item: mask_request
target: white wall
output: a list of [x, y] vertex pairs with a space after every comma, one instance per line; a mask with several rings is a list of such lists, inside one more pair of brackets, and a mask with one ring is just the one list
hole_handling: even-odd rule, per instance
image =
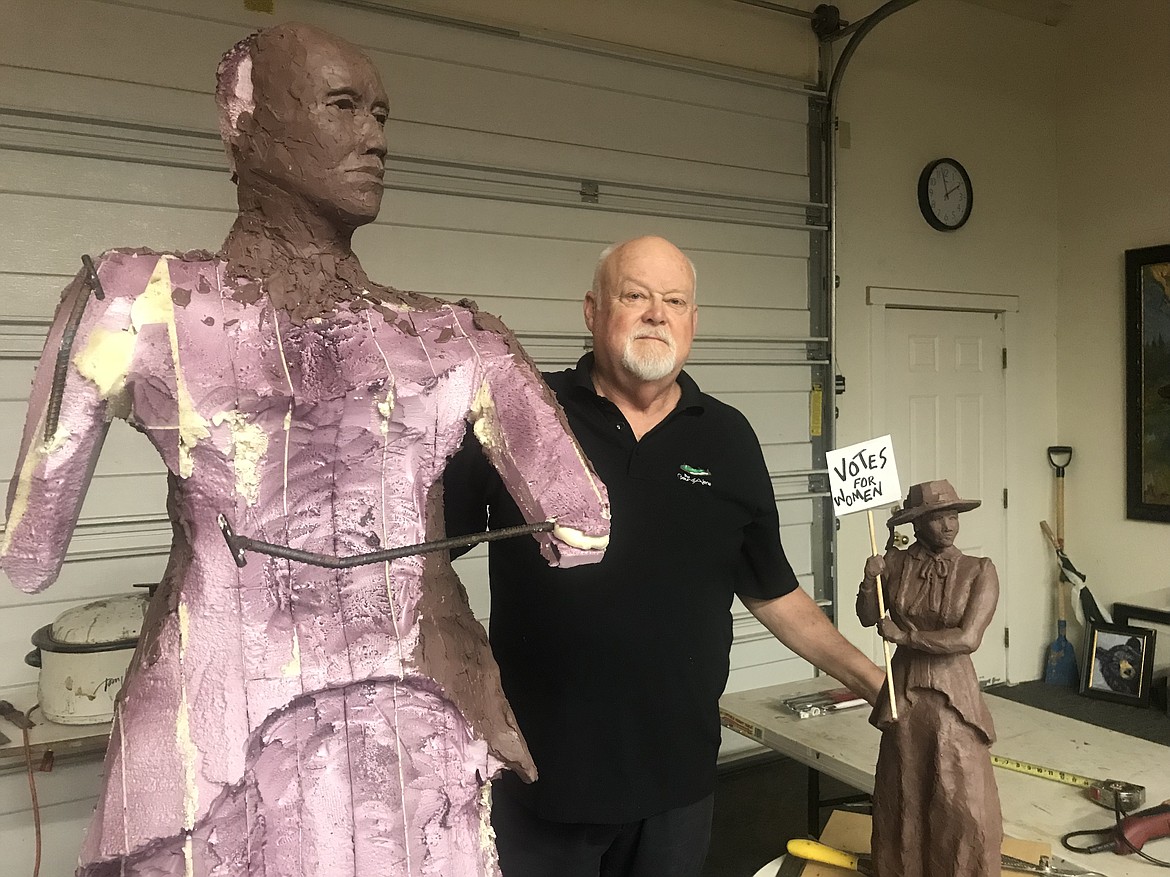
[[[1007, 375], [1007, 485], [1010, 489], [1007, 556], [994, 558], [1005, 586], [1011, 640], [1008, 673], [1013, 682], [1038, 677], [1045, 644], [1053, 635], [1047, 617], [1052, 577], [1038, 521], [1050, 516], [1051, 481], [1044, 448], [1057, 442], [1056, 358], [1058, 183], [1054, 159], [1057, 138], [1055, 102], [1057, 45], [1055, 29], [954, 0], [923, 0], [880, 24], [858, 49], [843, 80], [838, 117], [848, 125], [848, 148], [839, 149], [838, 194], [838, 356], [848, 389], [839, 399], [839, 444], [859, 441], [875, 434], [871, 395], [882, 375], [870, 375], [870, 308], [865, 301], [870, 286], [1019, 296], [1019, 311], [1005, 317], [1010, 366]], [[917, 177], [928, 161], [947, 155], [962, 161], [973, 179], [974, 209], [968, 224], [954, 234], [935, 231], [921, 218], [916, 199]], [[860, 629], [848, 609], [869, 545], [864, 521], [845, 518], [839, 537], [840, 626], [851, 638], [878, 654], [872, 633]], [[845, 17], [854, 19], [877, 3], [844, 3]]]
[[[1066, 537], [1070, 553], [1103, 605], [1167, 586], [1167, 525], [1125, 520], [1124, 308], [1123, 254], [1126, 249], [1170, 242], [1170, 66], [1170, 5], [1158, 0], [1077, 3], [1055, 29], [955, 0], [923, 0], [881, 24], [858, 50], [844, 80], [839, 117], [849, 125], [849, 146], [839, 151], [839, 357], [850, 391], [840, 399], [840, 442], [847, 443], [873, 434], [869, 353], [868, 285], [1019, 295], [1020, 312], [1008, 317], [1008, 556], [996, 559], [1002, 578], [1011, 581], [1009, 678], [1018, 682], [1040, 676], [1044, 646], [1053, 636], [1053, 564], [1036, 522], [1055, 519], [1054, 479], [1044, 451], [1049, 444], [1071, 444], [1076, 455], [1068, 471]], [[953, 234], [935, 233], [919, 217], [915, 195], [916, 177], [927, 160], [946, 154], [962, 160], [974, 178], [975, 208], [968, 226]], [[847, 596], [868, 548], [865, 534], [847, 518], [840, 538], [841, 595]], [[859, 17], [879, 4], [875, 2], [841, 3], [845, 17]], [[842, 627], [859, 642], [875, 645], [844, 613]]]
[[1057, 384], [1059, 438], [1073, 447], [1075, 456], [1067, 474], [1066, 540], [1072, 560], [1090, 577], [1089, 585], [1103, 604], [1170, 585], [1170, 525], [1125, 519], [1125, 365], [1123, 253], [1127, 249], [1170, 243], [1170, 5], [1162, 0], [1125, 0], [1108, 4], [1081, 3], [1060, 27], [1058, 133], [1059, 223], [1060, 231]]

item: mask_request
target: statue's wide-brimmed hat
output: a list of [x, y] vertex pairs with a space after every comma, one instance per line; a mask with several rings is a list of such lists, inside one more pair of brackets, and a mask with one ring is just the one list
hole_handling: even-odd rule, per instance
[[961, 499], [948, 480], [936, 480], [913, 485], [909, 489], [908, 494], [902, 508], [892, 513], [888, 523], [889, 527], [913, 521], [923, 516], [942, 511], [953, 510], [957, 512], [969, 511], [981, 505], [981, 500]]

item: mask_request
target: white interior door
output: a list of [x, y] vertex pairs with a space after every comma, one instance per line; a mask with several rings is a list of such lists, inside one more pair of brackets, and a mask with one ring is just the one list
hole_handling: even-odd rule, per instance
[[886, 423], [893, 440], [903, 486], [944, 478], [951, 482], [961, 497], [982, 499], [984, 505], [960, 518], [960, 533], [955, 545], [969, 555], [991, 557], [1000, 575], [1001, 593], [996, 614], [973, 661], [980, 679], [1001, 680], [1006, 678], [1005, 618], [1009, 597], [1004, 565], [1006, 552], [1005, 473], [1005, 384], [1003, 360], [1004, 338], [1002, 316], [996, 313], [891, 308], [886, 310]]

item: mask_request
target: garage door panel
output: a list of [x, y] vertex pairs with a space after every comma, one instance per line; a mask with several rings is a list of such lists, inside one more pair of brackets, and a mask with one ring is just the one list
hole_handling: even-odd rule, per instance
[[784, 441], [807, 442], [809, 434], [808, 429], [809, 406], [807, 393], [796, 392], [768, 394], [738, 391], [721, 394], [721, 398], [741, 411], [757, 433], [764, 441], [778, 438]]
[[[671, 97], [650, 96], [519, 72], [467, 67], [423, 58], [397, 56], [382, 65], [392, 95], [392, 112], [395, 117], [452, 131], [506, 132], [510, 135], [542, 143], [574, 143], [599, 147], [618, 153], [647, 154], [749, 168], [802, 173], [807, 165], [805, 120], [785, 121], [719, 107], [704, 106]], [[511, 97], [518, 93], [526, 95], [523, 106]], [[646, 120], [669, 118], [669, 124], [650, 123]], [[762, 144], [775, 144], [775, 149], [761, 149]]]
[[[807, 251], [789, 257], [760, 254], [722, 253], [703, 253], [692, 257], [699, 272], [699, 305], [713, 304], [751, 308], [771, 308], [804, 309], [808, 307], [808, 276]], [[807, 333], [807, 320], [801, 329], [801, 333]]]
[[[149, 472], [163, 472], [164, 468], [146, 437], [134, 430], [121, 420], [112, 423], [95, 472], [102, 474], [119, 474]], [[24, 397], [0, 402], [0, 458], [6, 465], [11, 461], [15, 461], [23, 432], [28, 405], [27, 388]], [[6, 477], [11, 472], [5, 471]]]
[[[212, 84], [205, 85], [206, 93], [201, 93], [128, 81], [111, 80], [100, 76], [78, 76], [51, 70], [20, 68], [3, 63], [0, 67], [0, 94], [4, 95], [3, 106], [34, 112], [45, 112], [78, 119], [116, 120], [127, 125], [170, 127], [204, 132], [208, 141], [216, 130]], [[75, 21], [68, 29], [72, 31], [79, 26]]]
[[[125, 203], [183, 209], [212, 210], [232, 217], [237, 209], [236, 188], [230, 181], [225, 157], [220, 168], [214, 170], [139, 164], [130, 169], [125, 161], [74, 155], [48, 154], [11, 149], [4, 151], [0, 167], [0, 188], [9, 193], [48, 196], [72, 201], [86, 200], [111, 204]], [[216, 161], [220, 160], [222, 149], [213, 152]]]
[[132, 246], [177, 250], [205, 248], [217, 249], [234, 219], [234, 211], [202, 211], [133, 204], [104, 204], [92, 201], [13, 195], [6, 197], [6, 209], [0, 212], [0, 237], [8, 242], [4, 263], [6, 271], [37, 273], [80, 267], [80, 253], [96, 254], [108, 248]]
[[[702, 290], [714, 290], [734, 273], [733, 260], [743, 257], [747, 274], [736, 278], [736, 286], [751, 290], [758, 287], [791, 289], [798, 281], [797, 261], [807, 255], [808, 235], [796, 230], [740, 226], [665, 217], [658, 218], [548, 205], [515, 203], [429, 192], [390, 191], [386, 195], [378, 222], [359, 231], [355, 239], [358, 250], [372, 250], [389, 228], [421, 231], [464, 231], [478, 235], [512, 234], [555, 243], [576, 244], [589, 254], [590, 271], [599, 251], [611, 241], [649, 232], [665, 233], [688, 249], [699, 267]], [[99, 211], [113, 211], [130, 204], [217, 213], [223, 223], [212, 237], [218, 244], [235, 212], [235, 191], [226, 174], [226, 165], [209, 170], [152, 166], [113, 160], [26, 152], [8, 149], [0, 166], [0, 188], [8, 193], [52, 196], [69, 202], [90, 200], [100, 203]], [[401, 253], [415, 252], [407, 246], [435, 247], [438, 242], [403, 238]], [[781, 279], [766, 280], [769, 265], [782, 272]], [[91, 215], [80, 216], [72, 224], [80, 227]], [[12, 212], [19, 213], [24, 207], [15, 202]], [[167, 223], [162, 230], [176, 227], [176, 223]], [[755, 304], [756, 297], [743, 300]]]
[[[281, 18], [316, 24], [362, 46], [370, 54], [385, 52], [451, 61], [490, 70], [504, 69], [604, 85], [614, 89], [633, 90], [669, 97], [680, 92], [680, 84], [692, 102], [718, 107], [733, 104], [746, 111], [798, 121], [805, 117], [806, 97], [802, 92], [808, 84], [746, 71], [739, 77], [714, 77], [685, 71], [685, 59], [670, 67], [647, 64], [635, 58], [608, 57], [604, 66], [597, 65], [596, 48], [588, 46], [579, 51], [551, 44], [548, 39], [531, 40], [443, 26], [399, 16], [372, 14], [369, 10], [307, 0], [281, 0]], [[196, 12], [183, 0], [152, 0], [146, 14], [164, 21], [199, 19], [201, 29], [211, 22], [226, 22], [243, 31], [272, 24], [272, 17], [235, 8], [216, 9], [216, 16]]]
[[756, 388], [758, 392], [784, 391], [807, 392], [811, 376], [810, 367], [798, 365], [748, 365], [732, 364], [714, 365], [696, 364], [687, 366], [687, 371], [699, 384], [703, 390], [717, 396], [747, 387]]
[[808, 472], [812, 467], [812, 446], [806, 441], [799, 441], [783, 442], [772, 440], [768, 437], [763, 437], [761, 441], [766, 465], [769, 471], [774, 473], [793, 472]]
[[[400, 148], [409, 154], [459, 161], [460, 153], [444, 154], [444, 144], [498, 134], [510, 139], [502, 166], [514, 166], [518, 157], [539, 154], [562, 145], [596, 150], [595, 160], [580, 168], [581, 174], [631, 181], [625, 160], [647, 156], [767, 173], [795, 186], [764, 186], [758, 193], [803, 200], [807, 141], [803, 100], [775, 88], [719, 82], [711, 77], [674, 71], [672, 87], [653, 87], [645, 65], [612, 58], [599, 79], [597, 61], [562, 49], [527, 45], [518, 53], [516, 41], [429, 27], [429, 54], [407, 35], [418, 23], [378, 21], [387, 38], [366, 49], [382, 71], [392, 96], [392, 116], [412, 127]], [[213, 72], [219, 54], [258, 22], [243, 14], [234, 22], [202, 21], [189, 39], [173, 39], [179, 16], [81, 0], [75, 3], [45, 2], [36, 16], [19, 16], [0, 44], [8, 61], [6, 91], [23, 99], [25, 108], [193, 130], [208, 136], [216, 131], [212, 106]], [[39, 47], [59, 33], [83, 28], [102, 52], [64, 53], [47, 61]], [[321, 24], [344, 36], [350, 19], [358, 44], [368, 41], [370, 18], [333, 7]], [[492, 58], [480, 64], [444, 45], [472, 42]], [[473, 161], [486, 161], [482, 142], [468, 144]], [[579, 74], [550, 65], [567, 58], [578, 62]], [[512, 99], [517, 92], [526, 95], [523, 105]], [[622, 82], [621, 67], [631, 68]]]
[[[49, 0], [36, 3], [36, 15], [8, 16], [0, 44], [6, 63], [34, 68], [46, 68], [101, 80], [159, 85], [178, 92], [213, 93], [214, 72], [220, 56], [242, 36], [239, 25], [203, 20], [195, 27], [183, 17], [93, 0]], [[74, 44], [92, 46], [92, 51], [60, 51], [46, 58], [43, 47], [61, 43], [60, 35], [76, 33], [84, 27], [85, 40]]]
[[[391, 117], [388, 129], [391, 168], [398, 166], [395, 158], [422, 159], [427, 163], [446, 162], [452, 164], [523, 170], [533, 174], [550, 174], [563, 179], [568, 172], [577, 180], [597, 180], [604, 201], [608, 183], [624, 183], [670, 190], [698, 188], [703, 191], [750, 198], [800, 202], [808, 199], [808, 180], [801, 174], [760, 167], [708, 163], [696, 174], [695, 162], [681, 158], [642, 154], [611, 149], [605, 146], [558, 142], [535, 143], [506, 131], [489, 132], [464, 130], [453, 133], [423, 123]], [[402, 172], [411, 171], [410, 162], [402, 161]], [[454, 177], [452, 189], [459, 184]], [[455, 174], [450, 168], [444, 173]]]

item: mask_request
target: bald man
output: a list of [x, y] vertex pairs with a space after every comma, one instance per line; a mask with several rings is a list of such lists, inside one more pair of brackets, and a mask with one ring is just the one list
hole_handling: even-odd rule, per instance
[[[683, 369], [697, 326], [694, 265], [677, 247], [660, 237], [642, 237], [605, 249], [584, 302], [584, 317], [595, 348], [572, 369], [544, 376], [564, 408], [578, 440], [609, 490], [612, 507], [611, 542], [603, 562], [592, 567], [549, 571], [525, 544], [496, 542], [490, 549], [491, 640], [508, 696], [541, 775], [531, 786], [509, 773], [493, 784], [493, 820], [504, 877], [689, 877], [700, 873], [708, 844], [720, 733], [717, 704], [727, 679], [732, 638], [730, 606], [735, 594], [782, 643], [873, 702], [883, 678], [880, 669], [844, 640], [798, 583], [781, 545], [775, 499], [759, 442], [743, 414], [701, 391]], [[466, 445], [446, 471], [448, 532], [468, 532], [520, 522], [520, 514], [472, 447]]]

